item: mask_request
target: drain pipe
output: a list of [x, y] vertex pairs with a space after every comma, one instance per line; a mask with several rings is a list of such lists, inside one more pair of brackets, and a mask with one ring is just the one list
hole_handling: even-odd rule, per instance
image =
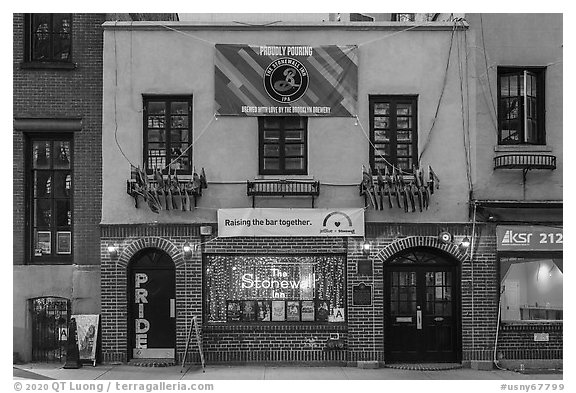
[[500, 370], [505, 371], [510, 371], [500, 366], [497, 359], [497, 350], [499, 331], [501, 315], [501, 299], [503, 291], [503, 290], [502, 286], [500, 290], [498, 305], [497, 322], [495, 337], [494, 347], [493, 358], [493, 362], [496, 367]]

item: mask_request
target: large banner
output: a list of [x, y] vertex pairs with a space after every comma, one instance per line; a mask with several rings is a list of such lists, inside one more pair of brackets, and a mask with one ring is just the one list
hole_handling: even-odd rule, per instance
[[299, 115], [304, 116], [330, 116], [351, 117], [357, 115], [358, 54], [356, 45], [338, 46], [334, 45], [315, 47], [303, 45], [286, 45], [252, 46], [236, 44], [216, 44], [215, 49], [215, 95], [216, 113], [220, 115], [271, 116]]
[[353, 236], [364, 236], [364, 208], [348, 209], [291, 209], [269, 208], [241, 208], [237, 209], [218, 209], [218, 237], [280, 237], [313, 237], [332, 236], [336, 237]]
[[558, 227], [538, 226], [525, 226], [504, 225], [496, 227], [497, 243], [497, 251], [563, 251], [563, 229]]

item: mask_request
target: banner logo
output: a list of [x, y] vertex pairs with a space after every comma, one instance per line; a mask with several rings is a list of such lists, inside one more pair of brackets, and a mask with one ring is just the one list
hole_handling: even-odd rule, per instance
[[504, 235], [504, 236], [502, 240], [502, 244], [530, 244], [530, 238], [532, 237], [532, 233], [515, 233], [511, 230], [507, 230]]
[[[352, 221], [349, 216], [344, 213], [338, 211], [334, 211], [329, 214], [324, 218], [323, 223], [323, 227], [326, 227], [329, 219], [334, 216], [337, 215], [341, 216], [347, 220], [349, 228], [350, 227], [352, 227]], [[339, 227], [341, 223], [340, 221], [334, 220], [334, 226]]]
[[281, 58], [272, 62], [265, 71], [264, 76], [264, 86], [267, 93], [273, 100], [282, 103], [288, 103], [296, 101], [304, 95], [308, 88], [309, 80], [308, 72], [302, 63], [292, 58]]
[[561, 227], [535, 226], [497, 226], [496, 230], [497, 240], [497, 251], [513, 251], [517, 250], [526, 251], [557, 251], [561, 252], [563, 249], [563, 231]]

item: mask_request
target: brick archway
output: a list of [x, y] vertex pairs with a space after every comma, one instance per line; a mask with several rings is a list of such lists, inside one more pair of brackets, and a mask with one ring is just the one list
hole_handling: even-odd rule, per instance
[[126, 269], [129, 263], [136, 253], [146, 248], [157, 248], [167, 253], [173, 261], [176, 267], [177, 267], [184, 263], [184, 257], [182, 251], [180, 251], [176, 245], [170, 241], [160, 237], [144, 237], [133, 242], [125, 248], [122, 251], [118, 259], [118, 265]]
[[467, 255], [459, 249], [459, 247], [454, 244], [447, 244], [440, 241], [435, 237], [431, 236], [411, 236], [396, 241], [390, 244], [378, 252], [377, 257], [384, 263], [394, 255], [411, 248], [418, 247], [428, 247], [440, 250], [449, 254], [461, 263], [465, 261]]

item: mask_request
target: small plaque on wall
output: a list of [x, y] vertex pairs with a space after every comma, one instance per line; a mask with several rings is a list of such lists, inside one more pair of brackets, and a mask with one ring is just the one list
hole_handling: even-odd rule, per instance
[[372, 305], [372, 286], [368, 286], [362, 283], [357, 286], [352, 286], [352, 291], [353, 305]]
[[549, 333], [534, 333], [534, 341], [537, 342], [549, 342]]
[[358, 275], [371, 276], [373, 275], [373, 265], [372, 260], [368, 259], [361, 259], [357, 261], [357, 273]]

